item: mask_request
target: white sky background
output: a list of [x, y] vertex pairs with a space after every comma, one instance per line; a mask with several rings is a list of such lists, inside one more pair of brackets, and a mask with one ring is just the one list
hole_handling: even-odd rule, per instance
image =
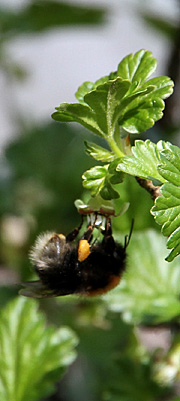
[[[72, 102], [76, 101], [74, 94], [78, 87], [86, 80], [94, 81], [112, 71], [116, 70], [118, 64], [123, 57], [142, 48], [149, 49], [158, 60], [157, 75], [164, 75], [164, 65], [167, 61], [169, 41], [146, 25], [137, 13], [137, 4], [161, 16], [165, 15], [174, 20], [178, 14], [177, 0], [126, 0], [71, 0], [71, 4], [106, 6], [109, 10], [107, 24], [98, 26], [62, 28], [54, 30], [38, 35], [26, 35], [12, 40], [9, 44], [7, 50], [12, 59], [27, 69], [29, 77], [22, 83], [8, 83], [0, 74], [0, 87], [1, 91], [0, 106], [0, 151], [18, 132], [18, 124], [15, 120], [19, 114], [28, 123], [33, 121], [39, 124], [43, 121], [51, 121], [51, 114], [56, 106], [63, 102]], [[16, 8], [28, 0], [0, 0], [2, 4], [9, 5]]]

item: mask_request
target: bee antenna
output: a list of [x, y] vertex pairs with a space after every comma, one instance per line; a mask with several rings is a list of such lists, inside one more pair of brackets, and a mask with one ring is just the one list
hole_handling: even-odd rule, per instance
[[130, 230], [129, 234], [125, 236], [124, 249], [126, 249], [129, 244], [132, 234], [134, 226], [134, 219], [132, 219], [131, 227]]

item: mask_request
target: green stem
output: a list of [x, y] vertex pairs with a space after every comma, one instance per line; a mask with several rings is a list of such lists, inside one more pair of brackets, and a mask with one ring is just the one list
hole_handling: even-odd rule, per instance
[[125, 155], [118, 146], [112, 137], [108, 137], [107, 141], [108, 141], [110, 147], [113, 151], [118, 157], [122, 157], [125, 156]]

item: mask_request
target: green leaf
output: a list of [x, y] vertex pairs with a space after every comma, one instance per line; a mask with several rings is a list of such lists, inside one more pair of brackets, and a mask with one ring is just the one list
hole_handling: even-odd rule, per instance
[[164, 150], [160, 152], [160, 159], [162, 163], [158, 166], [158, 170], [161, 175], [168, 181], [174, 184], [175, 185], [180, 186], [180, 148], [169, 143], [168, 144], [168, 149], [164, 149]]
[[108, 176], [108, 165], [105, 166], [97, 166], [92, 168], [84, 173], [82, 177], [83, 179], [83, 186], [87, 189], [91, 191], [91, 195], [93, 196], [97, 196], [99, 194], [103, 199], [108, 200], [120, 198], [118, 192], [114, 190], [110, 182], [110, 180], [111, 176]]
[[44, 315], [38, 311], [37, 304], [34, 300], [26, 300], [22, 298], [18, 298], [6, 306], [2, 311], [0, 317], [0, 397], [1, 401], [37, 401], [53, 392], [55, 382], [60, 379], [66, 368], [74, 360], [75, 356], [74, 348], [77, 343], [75, 335], [67, 328], [57, 329], [53, 327], [46, 327]]
[[82, 177], [84, 181], [83, 182], [84, 187], [91, 190], [92, 195], [94, 196], [98, 194], [99, 191], [100, 193], [101, 188], [104, 184], [104, 181], [106, 177], [107, 171], [107, 166], [96, 166], [85, 172]]
[[168, 249], [172, 249], [172, 250], [166, 259], [171, 262], [176, 256], [180, 254], [180, 149], [176, 146], [172, 145], [168, 142], [168, 149], [162, 150], [159, 155], [161, 163], [158, 167], [158, 170], [163, 177], [170, 182], [164, 184], [161, 188], [162, 196], [157, 198], [151, 212], [154, 216], [157, 223], [162, 225], [162, 234], [168, 237], [167, 244]]
[[110, 80], [117, 78], [117, 73], [112, 73], [108, 76], [105, 76], [99, 79], [94, 83], [90, 82], [91, 81], [86, 81], [80, 86], [75, 94], [76, 97], [79, 102], [84, 103], [84, 96], [93, 90], [95, 90], [98, 86], [102, 85]]
[[157, 63], [156, 59], [153, 57], [151, 52], [143, 49], [134, 54], [130, 54], [123, 59], [118, 66], [118, 70], [117, 73], [120, 78], [130, 80], [131, 82], [135, 82], [142, 83], [155, 71]]
[[138, 134], [144, 131], [145, 131], [153, 126], [155, 122], [162, 118], [163, 115], [162, 111], [164, 108], [164, 104], [162, 100], [160, 99], [155, 100], [155, 99], [148, 101], [148, 99], [147, 98], [144, 102], [140, 97], [137, 101], [138, 102], [133, 102], [134, 104], [131, 103], [130, 107], [127, 107], [127, 111], [119, 121], [119, 125], [121, 125], [128, 133], [133, 134]]
[[84, 96], [84, 100], [90, 107], [93, 111], [95, 115], [96, 120], [99, 126], [104, 133], [104, 136], [112, 136], [115, 130], [115, 126], [117, 122], [121, 109], [120, 107], [122, 99], [125, 95], [129, 89], [130, 85], [130, 81], [120, 79], [119, 77], [114, 80], [110, 80], [98, 86], [93, 90]]
[[84, 98], [85, 101], [91, 109], [94, 115], [95, 121], [97, 121], [98, 125], [103, 132], [104, 133], [103, 137], [104, 136], [108, 135], [108, 131], [107, 112], [107, 101], [108, 93], [112, 84], [113, 81], [110, 81], [106, 82], [102, 85], [97, 86], [96, 89], [86, 94]]
[[151, 95], [153, 91], [153, 96], [158, 98], [165, 99], [173, 92], [173, 82], [169, 77], [165, 76], [159, 76], [161, 77], [156, 77], [149, 80], [142, 85], [141, 89], [144, 90], [150, 88], [148, 87], [152, 87], [154, 89], [150, 92], [149, 92], [148, 96], [152, 96]]
[[81, 86], [80, 86], [75, 94], [75, 95], [77, 99], [80, 103], [84, 103], [85, 105], [84, 97], [86, 94], [95, 89], [95, 84], [89, 81], [84, 82]]
[[177, 187], [170, 183], [165, 183], [161, 188], [162, 196], [158, 197], [155, 202], [155, 206], [151, 210], [151, 212], [155, 218], [156, 222], [162, 226], [162, 231], [163, 235], [168, 236], [167, 247], [172, 250], [166, 259], [170, 262], [178, 255], [180, 254], [180, 187]]
[[148, 230], [140, 233], [133, 232], [130, 244], [128, 248], [128, 253], [127, 270], [119, 286], [115, 289], [107, 294], [104, 299], [109, 309], [115, 312], [121, 312], [126, 321], [137, 324], [158, 324], [176, 319], [179, 319], [180, 311], [179, 291], [180, 287], [180, 277], [179, 260], [174, 260], [171, 265], [164, 260], [166, 252], [165, 240], [162, 235], [152, 230]]
[[107, 116], [108, 132], [109, 136], [110, 134], [112, 137], [116, 130], [116, 125], [118, 121], [120, 114], [122, 114], [122, 108], [121, 104], [124, 97], [127, 93], [130, 88], [130, 81], [126, 80], [122, 80], [118, 78], [117, 79], [113, 81], [109, 89], [107, 99]]
[[121, 171], [117, 171], [117, 165], [118, 165], [120, 160], [122, 160], [119, 158], [117, 158], [114, 160], [109, 164], [108, 171], [111, 176], [110, 178], [110, 182], [113, 184], [118, 184], [123, 182], [124, 177], [124, 173]]
[[131, 148], [133, 156], [126, 156], [120, 159], [120, 163], [117, 166], [117, 171], [122, 171], [128, 174], [146, 179], [151, 179], [153, 178], [158, 180], [161, 182], [165, 182], [165, 177], [160, 174], [158, 167], [160, 160], [159, 154], [161, 150], [169, 147], [169, 142], [160, 141], [156, 144], [155, 144], [149, 140], [144, 141], [140, 140], [136, 140], [135, 145]]
[[[102, 78], [94, 83], [90, 82], [85, 82], [77, 91], [76, 96], [81, 104], [70, 104], [64, 103], [57, 107], [57, 111], [51, 116], [58, 121], [71, 121], [78, 122], [98, 135], [105, 137], [111, 146], [113, 136], [118, 133], [119, 125], [125, 129], [128, 133], [137, 134], [152, 127], [156, 121], [162, 118], [165, 105], [163, 99], [167, 98], [173, 92], [173, 82], [167, 77], [162, 77], [154, 78], [146, 82], [147, 78], [155, 70], [156, 64], [156, 60], [149, 51], [141, 50], [133, 56], [132, 54], [124, 58], [120, 64], [116, 72]], [[116, 136], [117, 144], [118, 140]]]
[[[141, 86], [139, 88], [135, 96], [131, 94], [125, 98], [122, 102], [122, 116], [119, 117], [119, 124], [126, 130], [130, 133], [139, 133], [152, 127], [156, 121], [163, 117], [163, 110], [165, 106], [163, 99], [169, 97], [173, 91], [173, 82], [167, 77], [162, 76], [148, 81]], [[142, 90], [138, 92], [140, 88]]]
[[106, 200], [117, 199], [119, 198], [119, 193], [115, 190], [114, 189], [111, 184], [110, 181], [106, 180], [100, 192], [101, 197]]
[[86, 153], [90, 155], [90, 156], [96, 160], [104, 162], [112, 162], [115, 158], [114, 154], [106, 149], [105, 149], [102, 147], [93, 143], [92, 143], [85, 141], [84, 144], [85, 142], [86, 149]]
[[84, 104], [77, 104], [75, 103], [73, 104], [64, 103], [55, 109], [59, 110], [58, 111], [52, 114], [52, 118], [57, 121], [66, 122], [77, 122], [84, 126], [86, 128], [87, 128], [96, 134], [103, 137], [104, 133], [99, 125], [95, 114], [92, 109], [88, 106]]

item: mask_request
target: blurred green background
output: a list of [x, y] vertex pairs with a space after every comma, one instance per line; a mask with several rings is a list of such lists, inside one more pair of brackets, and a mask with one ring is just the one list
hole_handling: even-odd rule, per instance
[[[156, 124], [154, 128], [142, 135], [142, 139], [149, 137], [155, 142], [162, 138], [179, 146], [179, 141], [180, 29], [180, 0], [163, 2], [157, 0], [149, 4], [145, 1], [83, 1], [79, 2], [39, 1], [25, 1], [21, 3], [16, 0], [12, 4], [4, 2], [0, 6], [0, 25], [1, 37], [0, 44], [1, 114], [0, 205], [0, 305], [2, 309], [12, 298], [17, 296], [20, 282], [34, 277], [28, 258], [28, 252], [38, 234], [43, 231], [52, 230], [66, 234], [79, 224], [80, 219], [74, 205], [74, 200], [86, 196], [81, 183], [81, 174], [95, 163], [84, 152], [83, 140], [93, 138], [87, 131], [74, 124], [62, 124], [53, 122], [50, 116], [55, 106], [64, 101], [74, 101], [73, 96], [76, 89], [84, 80], [95, 80], [115, 69], [121, 58], [144, 47], [151, 51], [160, 61], [158, 75], [169, 75], [175, 82], [175, 94], [167, 100], [164, 118]], [[167, 254], [164, 242], [149, 211], [152, 205], [152, 200], [131, 176], [119, 186], [121, 199], [115, 203], [117, 211], [121, 201], [131, 202], [125, 215], [115, 218], [113, 224], [115, 237], [123, 242], [124, 235], [128, 233], [133, 217], [135, 225], [129, 250], [127, 275], [119, 288], [106, 297], [88, 301], [69, 297], [61, 299], [40, 302], [40, 307], [46, 314], [47, 320], [58, 326], [66, 324], [75, 330], [79, 337], [78, 358], [68, 371], [62, 382], [57, 384], [57, 391], [47, 401], [110, 401], [141, 401], [180, 400], [179, 380], [180, 366], [175, 364], [172, 378], [163, 370], [169, 366], [168, 352], [177, 341], [180, 314], [179, 295], [180, 276], [178, 259], [170, 265], [163, 260]], [[45, 64], [46, 41], [48, 50], [52, 49], [47, 58], [51, 58], [51, 68]], [[163, 356], [158, 354], [156, 348], [161, 347], [164, 340]], [[164, 365], [156, 365], [160, 358]], [[142, 327], [147, 326], [148, 330], [145, 334]], [[38, 87], [38, 76], [42, 80]], [[35, 69], [36, 61], [38, 74]]]

